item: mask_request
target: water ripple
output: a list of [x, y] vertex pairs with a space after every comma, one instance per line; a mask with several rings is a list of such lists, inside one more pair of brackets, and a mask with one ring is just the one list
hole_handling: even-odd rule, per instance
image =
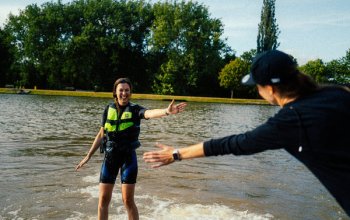
[[[248, 157], [225, 156], [221, 157], [201, 158], [194, 161], [183, 161], [158, 169], [151, 169], [142, 160], [142, 152], [156, 149], [156, 142], [178, 147], [185, 146], [209, 139], [246, 131], [265, 121], [279, 109], [274, 106], [266, 106], [198, 103], [188, 103], [186, 111], [179, 115], [156, 119], [142, 121], [140, 140], [142, 145], [137, 152], [139, 163], [139, 172], [136, 197], [142, 219], [166, 219], [168, 213], [176, 219], [185, 219], [186, 215], [199, 219], [211, 218], [220, 219], [271, 219], [273, 215], [278, 219], [336, 219], [345, 216], [335, 202], [307, 169], [284, 151], [272, 151]], [[99, 169], [104, 156], [97, 152], [79, 172], [75, 172], [74, 167], [87, 153], [100, 126], [101, 116], [104, 108], [110, 99], [76, 97], [21, 95], [12, 95], [0, 94], [0, 166], [2, 170], [0, 174], [0, 219], [95, 219], [96, 211]], [[118, 201], [112, 203], [111, 216], [127, 216], [118, 209], [122, 210], [120, 188], [116, 186]], [[149, 108], [165, 108], [170, 102], [160, 101], [139, 100], [136, 102]], [[249, 217], [240, 217], [239, 211], [247, 211], [252, 214], [242, 214]]]

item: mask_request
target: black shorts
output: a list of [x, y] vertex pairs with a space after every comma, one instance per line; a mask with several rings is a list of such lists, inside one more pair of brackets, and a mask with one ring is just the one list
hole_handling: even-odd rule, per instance
[[132, 151], [127, 153], [119, 153], [115, 155], [111, 156], [106, 155], [102, 164], [100, 176], [100, 183], [109, 183], [114, 184], [116, 181], [117, 176], [120, 168], [121, 172], [121, 183], [124, 184], [135, 184], [136, 182], [138, 170], [137, 158], [135, 150]]

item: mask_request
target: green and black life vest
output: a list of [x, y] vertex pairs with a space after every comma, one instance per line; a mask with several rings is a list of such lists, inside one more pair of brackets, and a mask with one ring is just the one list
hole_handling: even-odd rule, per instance
[[113, 141], [119, 144], [133, 144], [134, 142], [138, 142], [138, 138], [140, 133], [140, 121], [139, 116], [135, 115], [135, 111], [133, 111], [136, 105], [129, 102], [125, 109], [121, 113], [121, 115], [118, 115], [118, 112], [114, 103], [110, 104], [108, 108], [107, 117], [104, 126], [105, 133], [108, 141]]

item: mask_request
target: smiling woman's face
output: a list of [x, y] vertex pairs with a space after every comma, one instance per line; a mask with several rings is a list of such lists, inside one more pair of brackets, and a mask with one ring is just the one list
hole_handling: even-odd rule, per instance
[[116, 94], [118, 102], [118, 103], [120, 106], [124, 106], [127, 105], [131, 96], [131, 91], [130, 87], [128, 83], [121, 83], [117, 85], [116, 90]]

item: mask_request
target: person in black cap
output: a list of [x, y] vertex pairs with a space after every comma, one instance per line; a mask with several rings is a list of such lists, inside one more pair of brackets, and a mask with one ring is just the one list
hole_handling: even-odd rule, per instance
[[156, 151], [143, 153], [144, 162], [152, 163], [154, 168], [169, 164], [184, 159], [231, 154], [238, 155], [250, 155], [267, 150], [284, 149], [308, 167], [333, 196], [344, 210], [350, 217], [350, 140], [348, 127], [350, 123], [350, 92], [346, 87], [332, 86], [319, 86], [309, 77], [299, 71], [292, 57], [285, 53], [277, 50], [271, 50], [258, 55], [254, 58], [249, 74], [243, 77], [242, 83], [246, 85], [256, 85], [260, 95], [271, 104], [277, 105], [281, 107], [278, 113], [256, 128], [247, 132], [210, 140], [187, 147], [178, 149], [161, 144], [156, 145], [162, 149]]

